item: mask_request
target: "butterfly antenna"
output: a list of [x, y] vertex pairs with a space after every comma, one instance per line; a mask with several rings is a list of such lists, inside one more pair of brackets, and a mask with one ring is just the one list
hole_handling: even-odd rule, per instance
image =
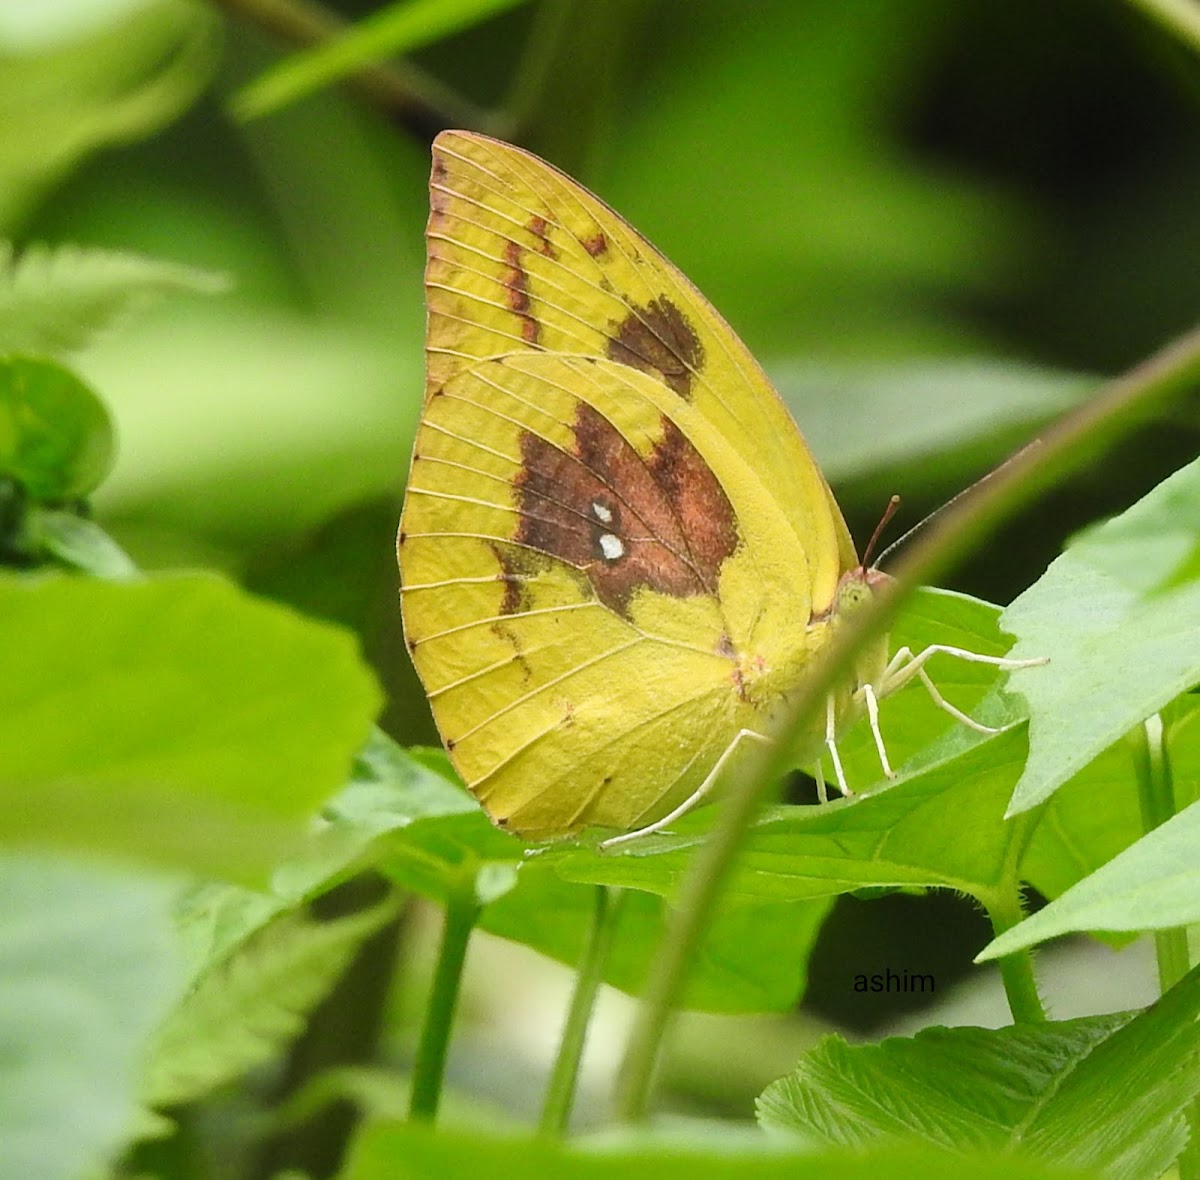
[[[882, 533], [894, 515], [900, 503], [899, 495], [893, 494], [864, 551], [860, 567], [864, 570], [876, 567], [879, 562], [872, 562], [871, 558], [876, 545]], [[890, 551], [892, 545], [885, 553]]]
[[[964, 498], [973, 494], [981, 486], [1015, 462], [1040, 445], [1041, 439], [1034, 439], [970, 485], [963, 489], [915, 524], [881, 553], [875, 563], [876, 568], [891, 554], [931, 523]], [[885, 521], [891, 514], [885, 513]], [[881, 531], [877, 528], [876, 535]]]

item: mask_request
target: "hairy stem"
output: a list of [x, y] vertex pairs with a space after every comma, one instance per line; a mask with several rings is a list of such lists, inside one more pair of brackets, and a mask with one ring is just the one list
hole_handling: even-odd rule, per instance
[[[1161, 717], [1156, 713], [1130, 734], [1139, 794], [1139, 803], [1144, 833], [1148, 833], [1172, 817], [1176, 810], [1172, 769]], [[1186, 928], [1177, 927], [1154, 932], [1160, 989], [1164, 993], [1188, 972], [1190, 966]]]

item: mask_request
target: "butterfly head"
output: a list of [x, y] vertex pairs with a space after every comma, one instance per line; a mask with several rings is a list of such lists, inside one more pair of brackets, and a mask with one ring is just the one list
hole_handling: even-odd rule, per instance
[[891, 576], [880, 570], [871, 560], [880, 537], [900, 504], [899, 496], [893, 494], [864, 551], [862, 561], [857, 565], [845, 571], [840, 577], [835, 598], [835, 613], [843, 619], [854, 613], [872, 600], [876, 594], [892, 582]]
[[876, 568], [860, 564], [844, 572], [839, 580], [835, 600], [835, 612], [841, 618], [849, 617], [871, 601], [875, 595], [891, 583], [894, 579], [890, 575]]

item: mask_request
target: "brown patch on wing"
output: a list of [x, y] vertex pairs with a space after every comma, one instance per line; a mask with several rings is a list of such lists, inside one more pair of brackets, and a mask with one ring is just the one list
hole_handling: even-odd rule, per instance
[[521, 609], [521, 591], [513, 589], [538, 566], [553, 559], [577, 570], [601, 602], [626, 618], [635, 592], [642, 587], [677, 597], [715, 594], [720, 566], [736, 549], [740, 539], [732, 506], [706, 462], [672, 421], [662, 417], [663, 439], [644, 459], [601, 413], [582, 402], [576, 413], [573, 450], [564, 451], [529, 431], [521, 436], [522, 469], [515, 481], [521, 522], [514, 539], [519, 548], [501, 558], [507, 584], [503, 609]]
[[602, 230], [596, 230], [596, 232], [588, 237], [582, 240], [582, 244], [585, 250], [592, 258], [596, 258], [606, 252], [608, 247], [608, 241]]
[[527, 227], [537, 242], [537, 249], [543, 255], [553, 260], [557, 258], [557, 252], [548, 235], [548, 222], [546, 218], [540, 215], [534, 215], [530, 220]]
[[530, 312], [530, 300], [528, 290], [529, 276], [522, 263], [522, 250], [518, 243], [510, 239], [505, 244], [505, 260], [507, 267], [503, 279], [507, 307], [521, 320], [521, 338], [532, 346], [537, 346], [540, 333], [538, 320]]
[[634, 306], [624, 318], [614, 324], [607, 350], [608, 357], [617, 362], [658, 376], [679, 396], [689, 400], [693, 382], [704, 363], [704, 349], [696, 330], [684, 314], [675, 304], [665, 297], [652, 299], [645, 307]]

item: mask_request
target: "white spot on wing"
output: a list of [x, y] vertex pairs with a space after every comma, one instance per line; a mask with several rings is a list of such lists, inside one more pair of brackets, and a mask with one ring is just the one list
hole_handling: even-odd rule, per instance
[[625, 547], [620, 538], [613, 534], [607, 533], [599, 536], [598, 543], [602, 556], [608, 561], [615, 561], [624, 556]]

